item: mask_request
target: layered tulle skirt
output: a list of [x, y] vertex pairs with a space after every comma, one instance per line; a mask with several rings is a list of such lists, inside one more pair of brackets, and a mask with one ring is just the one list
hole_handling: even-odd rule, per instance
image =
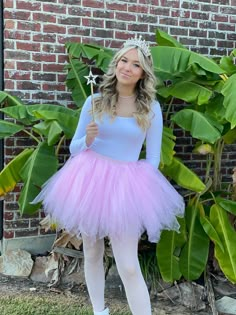
[[85, 234], [93, 239], [102, 238], [106, 236], [111, 238], [128, 237], [140, 237], [143, 232], [146, 231], [150, 242], [157, 242], [163, 229], [178, 231], [179, 225], [176, 216], [183, 217], [185, 205], [181, 196], [162, 174], [159, 170], [155, 170], [151, 165], [144, 161], [130, 162], [117, 161], [94, 152], [90, 150], [86, 150], [75, 156], [69, 158], [65, 165], [46, 182], [38, 196], [35, 199], [33, 203], [42, 202], [45, 213], [51, 215], [52, 219], [58, 223], [60, 227], [78, 236]]

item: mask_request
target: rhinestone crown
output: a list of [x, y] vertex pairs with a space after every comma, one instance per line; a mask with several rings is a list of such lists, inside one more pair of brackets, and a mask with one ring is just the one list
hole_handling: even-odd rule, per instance
[[136, 46], [140, 48], [145, 56], [147, 57], [151, 55], [150, 48], [149, 49], [149, 44], [147, 44], [145, 40], [142, 40], [142, 36], [140, 35], [138, 38], [137, 33], [134, 38], [131, 38], [127, 39], [125, 43], [124, 42], [124, 47], [131, 46]]

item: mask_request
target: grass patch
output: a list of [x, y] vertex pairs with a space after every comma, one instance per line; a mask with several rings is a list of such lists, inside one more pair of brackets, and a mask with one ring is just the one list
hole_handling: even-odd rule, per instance
[[[86, 306], [84, 302], [81, 303], [75, 299], [69, 297], [61, 296], [61, 295], [50, 297], [32, 295], [28, 296], [21, 295], [19, 296], [0, 296], [0, 314], [3, 315], [93, 315], [91, 307]], [[129, 315], [129, 313], [122, 311], [115, 311], [110, 314], [123, 315]]]

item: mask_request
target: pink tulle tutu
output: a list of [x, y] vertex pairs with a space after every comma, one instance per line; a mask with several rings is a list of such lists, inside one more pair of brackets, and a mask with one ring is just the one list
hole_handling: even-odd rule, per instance
[[86, 150], [75, 156], [70, 158], [61, 169], [50, 178], [44, 185], [39, 195], [35, 198], [34, 203], [42, 202], [46, 214], [50, 214], [53, 219], [58, 222], [59, 226], [78, 236], [84, 234], [94, 239], [108, 236], [111, 238], [118, 238], [125, 235], [128, 236], [140, 237], [143, 232], [146, 231], [150, 242], [158, 242], [161, 230], [165, 229], [178, 231], [179, 225], [176, 216], [183, 216], [185, 207], [183, 199], [180, 195], [161, 173], [145, 161], [129, 162], [117, 161], [101, 155], [90, 150]]

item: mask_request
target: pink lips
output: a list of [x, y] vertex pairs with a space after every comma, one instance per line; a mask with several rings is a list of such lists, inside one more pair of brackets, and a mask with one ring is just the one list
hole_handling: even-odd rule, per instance
[[123, 77], [130, 78], [130, 76], [129, 75], [124, 73], [120, 73]]

